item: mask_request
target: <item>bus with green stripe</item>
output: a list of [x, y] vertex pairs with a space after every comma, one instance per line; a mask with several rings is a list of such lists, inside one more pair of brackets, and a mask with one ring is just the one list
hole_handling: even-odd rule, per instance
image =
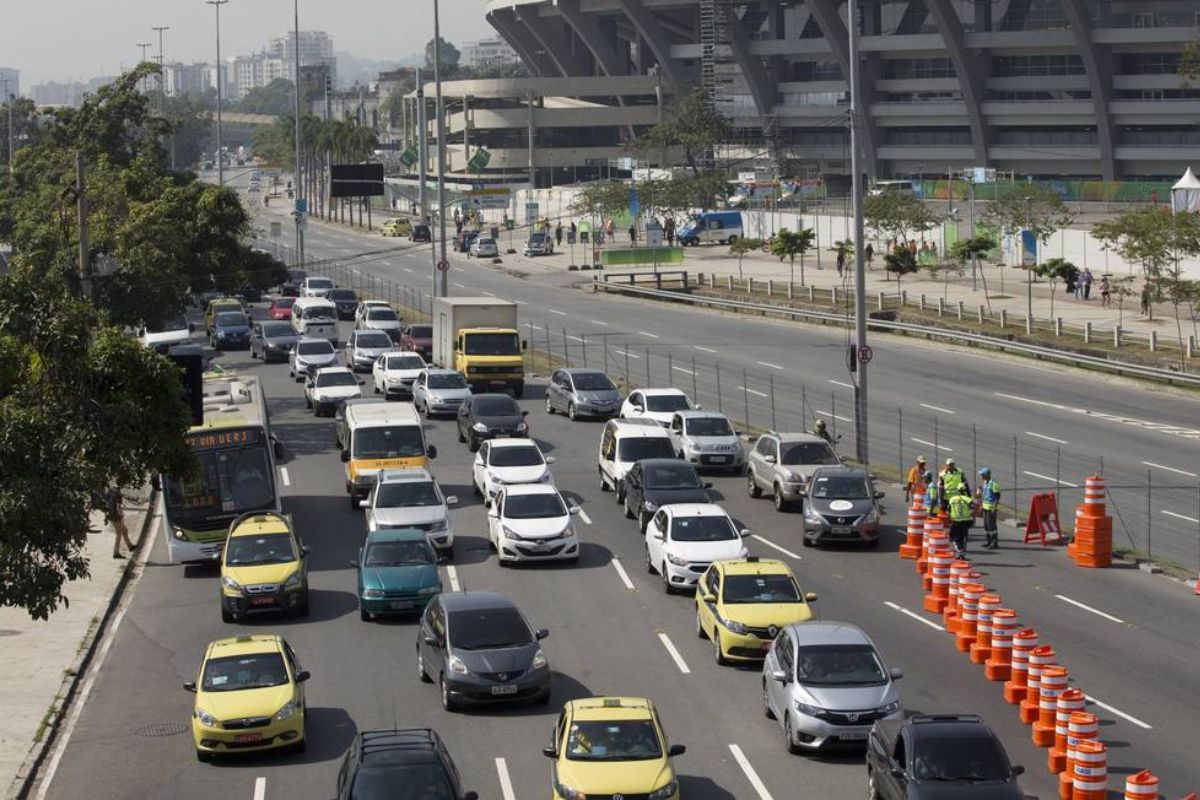
[[190, 428], [186, 436], [198, 462], [198, 469], [193, 477], [181, 480], [162, 475], [159, 508], [169, 560], [175, 563], [212, 562], [220, 558], [230, 523], [242, 513], [261, 510], [282, 511], [276, 477], [275, 440], [271, 432], [266, 402], [259, 377], [217, 370], [205, 372], [202, 379], [204, 422]]

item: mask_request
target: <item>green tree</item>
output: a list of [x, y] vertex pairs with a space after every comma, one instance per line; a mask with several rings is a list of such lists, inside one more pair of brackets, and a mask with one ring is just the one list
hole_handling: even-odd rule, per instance
[[805, 253], [815, 245], [815, 232], [811, 229], [804, 228], [794, 232], [782, 227], [776, 235], [771, 244], [771, 252], [781, 260], [788, 259], [790, 268], [789, 282], [794, 283], [795, 258], [799, 255], [801, 270], [801, 285], [805, 285], [804, 260]]
[[894, 274], [897, 281], [897, 290], [899, 290], [900, 281], [903, 276], [917, 272], [919, 268], [915, 254], [906, 247], [898, 247], [889, 250], [884, 256], [885, 269], [889, 273]]
[[677, 150], [682, 152], [686, 163], [697, 177], [702, 172], [701, 163], [719, 144], [729, 141], [732, 135], [732, 129], [727, 121], [716, 108], [707, 92], [702, 89], [696, 89], [665, 110], [663, 122], [654, 126], [637, 138], [633, 144], [633, 150], [646, 157], [658, 155], [660, 163], [666, 163], [668, 151]]
[[[982, 215], [984, 222], [992, 228], [1008, 232], [1031, 231], [1041, 244], [1046, 244], [1053, 233], [1071, 224], [1073, 217], [1058, 193], [1051, 188], [1028, 184], [1018, 185], [1008, 187], [987, 205]], [[1032, 320], [1032, 285], [1035, 273], [1029, 269], [1027, 279], [1027, 313]]]
[[738, 260], [738, 266], [739, 278], [743, 277], [743, 271], [742, 266], [744, 255], [762, 249], [764, 243], [762, 239], [742, 238], [736, 240], [729, 246], [731, 254], [736, 255]]
[[[979, 258], [997, 249], [998, 243], [992, 236], [985, 234], [981, 234], [958, 240], [950, 246], [950, 254], [960, 265], [970, 263], [974, 272]], [[981, 270], [979, 274], [983, 280], [985, 300], [990, 311], [990, 299], [986, 279], [986, 274]]]
[[1187, 45], [1180, 59], [1178, 73], [1184, 80], [1185, 85], [1190, 86], [1200, 79], [1200, 41], [1193, 41]]
[[[440, 59], [440, 77], [444, 79], [455, 74], [458, 68], [462, 52], [444, 38], [438, 39]], [[428, 70], [431, 78], [433, 73], [434, 61], [435, 40], [431, 39], [426, 45], [424, 51], [424, 69]]]
[[1075, 284], [1079, 280], [1080, 271], [1074, 264], [1061, 258], [1051, 258], [1033, 267], [1034, 273], [1048, 280], [1051, 290], [1051, 301], [1050, 314], [1052, 321], [1054, 317], [1054, 308], [1056, 289], [1060, 280], [1070, 286]]
[[938, 225], [942, 219], [935, 214], [919, 199], [910, 193], [905, 193], [893, 190], [887, 190], [864, 198], [863, 209], [864, 221], [868, 230], [878, 239], [898, 242], [907, 242], [910, 233], [920, 235]]
[[241, 99], [237, 105], [238, 110], [245, 113], [264, 114], [275, 116], [279, 116], [290, 113], [294, 116], [295, 104], [295, 89], [292, 81], [285, 78], [276, 78], [265, 86], [253, 88]]

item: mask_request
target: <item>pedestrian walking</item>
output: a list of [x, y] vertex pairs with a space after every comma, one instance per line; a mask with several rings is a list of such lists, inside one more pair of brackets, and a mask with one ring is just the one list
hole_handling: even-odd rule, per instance
[[973, 521], [973, 502], [966, 484], [964, 483], [959, 486], [957, 493], [951, 495], [948, 502], [951, 525], [950, 537], [953, 545], [955, 558], [962, 558], [966, 554], [969, 531]]
[[571, 221], [569, 228], [569, 233], [574, 236], [577, 232], [577, 226], [575, 222]]
[[926, 474], [927, 468], [926, 458], [922, 455], [917, 458], [915, 465], [911, 467], [908, 473], [905, 488], [905, 497], [906, 503], [911, 501], [913, 495], [915, 490], [924, 486], [923, 476]]
[[563, 228], [561, 222], [557, 222], [555, 229], [555, 237], [557, 245], [561, 246], [563, 237]]
[[1081, 288], [1082, 286], [1083, 299], [1086, 301], [1090, 300], [1090, 293], [1094, 278], [1089, 268], [1085, 267], [1085, 268], [1080, 278]]
[[631, 224], [628, 230], [631, 245], [636, 245], [637, 237], [637, 229], [635, 223], [631, 223]]
[[609, 219], [606, 224], [605, 232], [607, 237], [610, 241], [614, 240], [615, 232], [615, 225], [613, 220]]
[[1099, 290], [1102, 302], [1102, 307], [1110, 307], [1111, 303], [1111, 285], [1107, 276], [1103, 276], [1098, 285]]
[[668, 246], [673, 246], [673, 242], [675, 237], [676, 224], [673, 216], [668, 216], [664, 223], [664, 235], [667, 242]]
[[875, 252], [872, 244], [868, 243], [864, 250], [864, 254], [869, 268], [872, 263]]
[[837, 252], [836, 267], [839, 277], [843, 276], [845, 267], [846, 257], [844, 249], [839, 248]]
[[998, 548], [997, 510], [1001, 494], [1000, 485], [992, 478], [991, 469], [985, 466], [979, 470], [980, 483], [977, 489], [977, 493], [982, 511], [985, 540], [982, 548], [994, 550]]
[[1141, 315], [1148, 317], [1152, 314], [1152, 294], [1148, 284], [1143, 286], [1141, 293]]
[[125, 557], [121, 552], [121, 544], [124, 543], [131, 555], [136, 546], [131, 539], [124, 517], [123, 503], [125, 499], [119, 487], [113, 486], [108, 489], [104, 496], [106, 521], [113, 526], [115, 532], [113, 550], [113, 558], [119, 559]]

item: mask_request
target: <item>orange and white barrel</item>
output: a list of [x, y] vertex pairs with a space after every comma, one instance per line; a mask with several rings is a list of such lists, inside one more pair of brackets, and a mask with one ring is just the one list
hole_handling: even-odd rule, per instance
[[961, 587], [959, 628], [955, 636], [955, 647], [961, 652], [969, 652], [970, 645], [975, 641], [979, 599], [986, 593], [986, 587], [979, 583], [969, 583]]
[[1056, 658], [1054, 649], [1048, 645], [1040, 645], [1030, 651], [1027, 680], [1027, 692], [1020, 706], [1020, 720], [1027, 724], [1031, 724], [1039, 717], [1040, 701], [1040, 677], [1043, 669], [1054, 664]]
[[1126, 778], [1124, 796], [1125, 800], [1159, 800], [1159, 779], [1148, 770], [1143, 770]]
[[1011, 704], [1019, 704], [1024, 698], [1027, 691], [1028, 662], [1030, 652], [1039, 645], [1039, 637], [1035, 629], [1027, 628], [1018, 631], [1014, 636], [1012, 658], [1010, 670], [1011, 676], [1004, 686], [1004, 699]]
[[924, 485], [919, 484], [913, 488], [911, 508], [920, 508], [923, 512], [926, 511], [926, 498], [927, 494]]
[[1068, 688], [1059, 695], [1056, 708], [1055, 721], [1054, 742], [1047, 755], [1047, 769], [1053, 773], [1062, 773], [1067, 767], [1067, 745], [1069, 734], [1069, 725], [1071, 714], [1078, 712], [1082, 712], [1085, 707], [1086, 697], [1082, 690], [1075, 688]]
[[915, 505], [907, 510], [907, 517], [906, 542], [900, 546], [900, 557], [908, 559], [915, 559], [919, 557], [921, 550], [927, 512], [923, 505]]
[[1073, 787], [1072, 800], [1104, 800], [1107, 796], [1107, 746], [1097, 740], [1081, 740], [1076, 744], [1073, 774]]
[[927, 515], [924, 520], [924, 524], [923, 535], [921, 545], [921, 550], [916, 563], [916, 572], [923, 575], [926, 570], [928, 553], [934, 537], [939, 531], [943, 531], [941, 520], [936, 511]]
[[1083, 516], [1092, 517], [1106, 517], [1106, 508], [1105, 504], [1106, 494], [1106, 486], [1105, 479], [1099, 475], [1092, 475], [1085, 479]]
[[929, 558], [930, 566], [930, 593], [925, 596], [924, 603], [925, 610], [931, 613], [940, 613], [948, 600], [951, 577], [951, 565], [954, 560], [952, 552], [946, 548], [938, 548], [931, 551]]
[[1059, 788], [1060, 800], [1071, 800], [1073, 793], [1074, 765], [1076, 758], [1076, 749], [1079, 741], [1098, 739], [1098, 717], [1088, 712], [1072, 712], [1069, 719], [1069, 730], [1066, 748], [1066, 763], [1063, 772], [1059, 773]]
[[983, 665], [990, 655], [992, 630], [991, 622], [993, 612], [1002, 605], [1002, 599], [998, 594], [986, 593], [979, 600], [977, 611], [976, 638], [969, 648], [969, 656], [972, 663]]
[[939, 527], [932, 532], [927, 532], [924, 541], [926, 551], [924, 555], [925, 561], [922, 571], [922, 589], [927, 592], [931, 591], [933, 566], [931, 558], [934, 551], [939, 550], [952, 550], [949, 535], [942, 527], [939, 520]]
[[1015, 609], [998, 608], [991, 612], [991, 632], [990, 653], [985, 665], [985, 677], [990, 681], [1003, 681], [1009, 679], [1011, 670], [1011, 661], [1013, 645], [1013, 638], [1019, 627], [1019, 621]]
[[1034, 721], [1031, 736], [1034, 745], [1040, 747], [1050, 747], [1054, 743], [1057, 721], [1057, 704], [1059, 696], [1068, 688], [1069, 671], [1065, 668], [1057, 665], [1043, 667], [1039, 680], [1039, 707], [1038, 718]]

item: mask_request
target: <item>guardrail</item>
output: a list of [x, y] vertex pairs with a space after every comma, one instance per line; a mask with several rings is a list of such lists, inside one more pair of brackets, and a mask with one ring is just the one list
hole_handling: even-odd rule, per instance
[[[1192, 387], [1200, 388], [1200, 374], [1191, 374], [1077, 353], [986, 335], [881, 319], [868, 319], [868, 329], [911, 335], [985, 347], [1075, 366], [1082, 366], [1112, 373]], [[714, 308], [775, 315], [842, 325], [854, 324], [850, 315], [724, 299], [682, 292], [627, 285], [593, 278], [594, 289]]]
[[662, 289], [664, 281], [671, 282], [681, 282], [683, 289], [689, 288], [689, 274], [687, 270], [667, 270], [624, 272], [612, 272], [605, 270], [602, 276], [597, 276], [593, 281], [602, 282], [606, 284], [619, 282], [633, 287], [639, 283], [653, 283], [656, 289]]

